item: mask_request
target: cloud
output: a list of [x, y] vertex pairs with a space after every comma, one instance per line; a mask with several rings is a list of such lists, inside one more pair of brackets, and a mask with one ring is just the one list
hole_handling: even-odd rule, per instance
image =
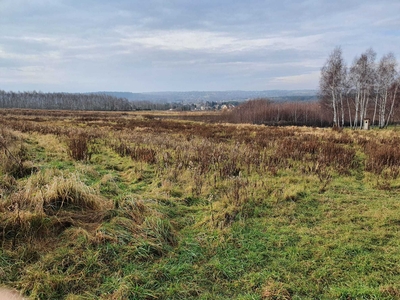
[[0, 72], [9, 75], [0, 77], [0, 88], [16, 88], [20, 90], [32, 88], [47, 90], [56, 87], [67, 91], [108, 90], [151, 91], [185, 89], [258, 89], [275, 88], [296, 89], [300, 86], [317, 87], [319, 70], [334, 46], [341, 45], [347, 62], [351, 64], [352, 58], [372, 46], [380, 56], [392, 50], [400, 58], [399, 50], [395, 47], [400, 41], [400, 35], [398, 31], [400, 4], [395, 1], [349, 0], [328, 1], [304, 0], [300, 1], [284, 0], [279, 2], [270, 0], [171, 1], [151, 0], [146, 1], [132, 0], [91, 0], [83, 1], [61, 0], [1, 0], [0, 5]]
[[238, 36], [231, 32], [215, 32], [195, 30], [166, 30], [144, 31], [139, 31], [134, 28], [120, 28], [115, 31], [122, 36], [121, 41], [122, 46], [138, 45], [147, 48], [151, 48], [172, 51], [187, 51], [191, 50], [204, 51], [212, 51], [222, 53], [261, 50], [259, 49], [270, 50], [285, 50], [289, 49], [306, 50], [314, 47], [323, 36], [320, 34], [297, 36], [283, 33], [279, 35], [260, 37], [251, 37], [245, 38]]
[[295, 89], [317, 89], [318, 87], [318, 83], [320, 75], [320, 71], [315, 71], [310, 73], [288, 76], [276, 77], [269, 82], [270, 85], [279, 87], [292, 86], [294, 90]]

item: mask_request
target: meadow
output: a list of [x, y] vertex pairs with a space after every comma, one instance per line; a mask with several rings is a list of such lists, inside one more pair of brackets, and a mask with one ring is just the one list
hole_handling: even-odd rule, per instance
[[398, 128], [362, 130], [302, 127], [277, 127], [258, 125], [218, 123], [220, 113], [89, 112], [22, 110], [2, 109], [0, 117], [0, 286], [17, 289], [28, 299], [393, 299], [400, 298], [400, 132]]

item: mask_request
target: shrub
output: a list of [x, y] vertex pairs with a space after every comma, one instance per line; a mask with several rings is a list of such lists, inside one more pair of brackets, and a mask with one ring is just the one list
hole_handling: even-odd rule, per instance
[[[368, 171], [380, 175], [386, 169], [395, 169], [400, 168], [400, 150], [398, 145], [388, 144], [383, 145], [373, 142], [369, 142], [366, 147], [367, 159], [365, 168], [367, 172]], [[396, 174], [399, 172], [392, 172], [391, 173]]]
[[87, 133], [83, 131], [74, 131], [70, 132], [67, 138], [68, 153], [71, 158], [78, 161], [89, 161], [91, 157], [92, 153], [92, 151], [90, 147], [91, 142], [93, 141], [93, 137]]

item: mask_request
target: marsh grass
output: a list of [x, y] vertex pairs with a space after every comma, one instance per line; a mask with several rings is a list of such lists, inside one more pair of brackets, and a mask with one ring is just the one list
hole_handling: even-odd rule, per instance
[[[397, 199], [400, 188], [397, 144], [399, 132], [394, 130], [334, 131], [330, 129], [214, 124], [177, 120], [189, 116], [150, 114], [116, 113], [16, 111], [0, 115], [1, 137], [16, 160], [2, 150], [0, 181], [0, 284], [19, 289], [30, 299], [396, 299], [400, 295], [399, 242], [400, 206]], [[24, 172], [23, 176], [14, 168], [16, 161], [23, 161]]]
[[31, 164], [28, 159], [28, 155], [26, 147], [20, 137], [9, 129], [2, 127], [0, 133], [0, 174], [9, 175], [20, 178], [30, 173], [31, 169]]
[[68, 148], [67, 147], [69, 156], [75, 160], [82, 161], [89, 161], [93, 153], [92, 145], [93, 141], [93, 137], [89, 133], [82, 130], [72, 130], [68, 135], [66, 141]]

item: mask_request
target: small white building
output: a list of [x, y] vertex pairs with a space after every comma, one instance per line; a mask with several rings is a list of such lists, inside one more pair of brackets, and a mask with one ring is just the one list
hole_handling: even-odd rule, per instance
[[363, 129], [365, 130], [369, 130], [370, 128], [370, 119], [364, 119], [363, 122]]

